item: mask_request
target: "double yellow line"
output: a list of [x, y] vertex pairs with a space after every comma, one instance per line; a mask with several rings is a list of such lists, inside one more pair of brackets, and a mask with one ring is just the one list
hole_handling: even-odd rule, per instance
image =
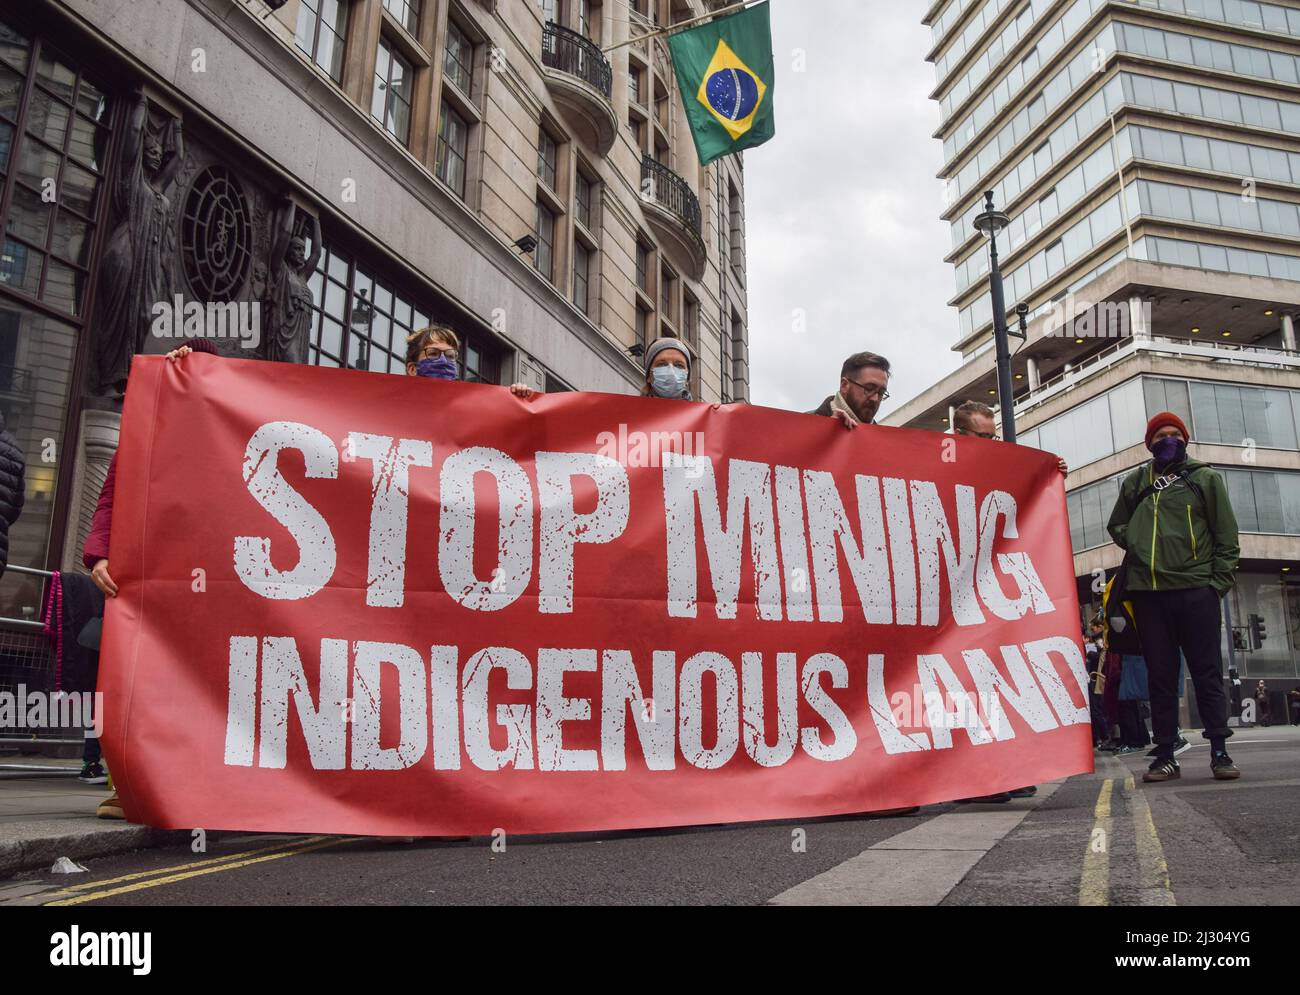
[[[1133, 822], [1139, 890], [1139, 904], [1146, 906], [1171, 906], [1176, 904], [1169, 877], [1167, 863], [1149, 806], [1142, 792], [1137, 790], [1132, 774], [1123, 778], [1123, 790]], [[1113, 821], [1111, 805], [1116, 779], [1107, 777], [1102, 783], [1094, 809], [1094, 823], [1085, 852], [1079, 892], [1079, 905], [1084, 906], [1109, 905], [1110, 879], [1110, 855], [1113, 838]]]
[[64, 888], [42, 896], [47, 906], [72, 906], [179, 882], [211, 874], [234, 870], [253, 865], [352, 842], [365, 837], [333, 837], [312, 836], [219, 857], [215, 857], [169, 867], [131, 873], [118, 877]]

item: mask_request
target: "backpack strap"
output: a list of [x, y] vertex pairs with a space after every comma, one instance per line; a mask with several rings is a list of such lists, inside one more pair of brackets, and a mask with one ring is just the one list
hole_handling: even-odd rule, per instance
[[1197, 483], [1190, 479], [1191, 470], [1185, 467], [1174, 473], [1154, 478], [1153, 482], [1141, 489], [1133, 499], [1129, 507], [1130, 515], [1151, 495], [1181, 481], [1197, 496], [1204, 508], [1208, 511], [1208, 505], [1203, 490]]
[[1129, 506], [1129, 512], [1130, 516], [1148, 497], [1157, 492], [1165, 489], [1180, 481], [1186, 485], [1199, 500], [1206, 515], [1207, 524], [1210, 524], [1211, 535], [1213, 536], [1213, 526], [1209, 522], [1209, 514], [1208, 503], [1203, 490], [1197, 483], [1190, 478], [1191, 470], [1184, 466], [1175, 473], [1154, 477], [1153, 482], [1140, 490]]

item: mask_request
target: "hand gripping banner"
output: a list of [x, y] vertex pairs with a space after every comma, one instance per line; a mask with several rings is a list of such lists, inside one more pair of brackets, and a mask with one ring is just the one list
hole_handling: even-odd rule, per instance
[[872, 425], [848, 431], [835, 420], [768, 409], [582, 393], [518, 399], [503, 388], [193, 355], [176, 364], [144, 356], [134, 359], [122, 427], [109, 567], [121, 591], [107, 609], [100, 675], [106, 710], [104, 745], [128, 818], [159, 827], [338, 833], [441, 835], [578, 831], [824, 816], [935, 802], [1024, 786], [1093, 769], [1089, 709], [1062, 479], [1054, 458], [1032, 448]]

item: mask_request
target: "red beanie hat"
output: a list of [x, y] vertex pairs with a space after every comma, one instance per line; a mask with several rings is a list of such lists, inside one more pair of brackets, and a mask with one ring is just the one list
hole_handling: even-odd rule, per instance
[[1150, 419], [1147, 426], [1145, 436], [1145, 445], [1149, 450], [1152, 444], [1154, 434], [1163, 427], [1172, 426], [1178, 429], [1182, 434], [1184, 441], [1190, 441], [1190, 435], [1185, 424], [1182, 419], [1172, 412], [1166, 411], [1157, 414]]

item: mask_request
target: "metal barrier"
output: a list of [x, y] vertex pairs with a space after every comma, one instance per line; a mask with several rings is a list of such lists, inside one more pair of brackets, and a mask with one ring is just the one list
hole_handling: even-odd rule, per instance
[[[81, 747], [84, 731], [78, 726], [31, 729], [19, 720], [18, 712], [23, 706], [22, 695], [36, 693], [47, 694], [55, 690], [55, 663], [52, 644], [39, 620], [0, 616], [0, 694], [12, 695], [15, 703], [14, 721], [0, 725], [0, 749], [16, 749], [21, 753], [48, 752], [48, 747]], [[11, 565], [6, 568], [6, 573], [23, 574], [42, 578], [38, 613], [44, 605], [53, 573], [40, 569]]]

